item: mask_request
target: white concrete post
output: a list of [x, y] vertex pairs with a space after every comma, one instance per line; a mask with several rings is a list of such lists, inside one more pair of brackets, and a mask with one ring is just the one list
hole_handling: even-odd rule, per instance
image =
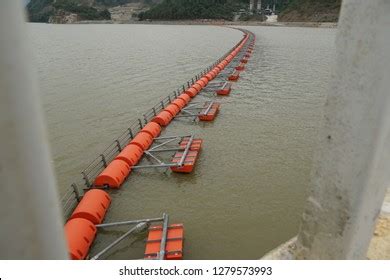
[[315, 259], [364, 259], [384, 197], [386, 188], [390, 185], [390, 0], [344, 0], [342, 8], [336, 45], [337, 46], [336, 67], [333, 72], [333, 83], [325, 107], [325, 126], [321, 137], [319, 151], [315, 158], [311, 192], [309, 197], [297, 243], [296, 258]]
[[258, 0], [257, 3], [257, 11], [260, 12], [261, 10], [261, 0]]
[[253, 13], [254, 7], [254, 0], [250, 0], [249, 7], [250, 14], [251, 13]]
[[44, 132], [44, 128], [40, 104], [35, 81], [32, 73], [34, 72], [29, 53], [30, 46], [27, 42], [21, 1], [11, 0], [0, 0], [0, 129], [1, 133], [0, 142], [0, 259], [67, 259], [63, 231], [63, 223], [60, 213], [56, 186], [52, 168], [49, 159], [48, 144]]

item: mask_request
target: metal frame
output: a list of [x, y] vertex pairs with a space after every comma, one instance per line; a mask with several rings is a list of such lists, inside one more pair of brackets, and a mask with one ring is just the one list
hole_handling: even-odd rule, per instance
[[158, 260], [163, 260], [165, 256], [165, 251], [167, 236], [169, 218], [168, 214], [164, 213], [163, 212], [163, 216], [160, 218], [145, 219], [124, 221], [122, 222], [116, 222], [96, 225], [97, 229], [104, 228], [110, 228], [114, 227], [130, 225], [135, 225], [132, 227], [118, 238], [116, 239], [95, 255], [89, 259], [92, 260], [97, 260], [101, 258], [105, 254], [124, 240], [132, 234], [140, 232], [146, 228], [152, 223], [157, 222], [163, 222], [163, 232], [161, 242], [160, 251], [158, 255]]
[[[184, 165], [185, 159], [189, 152], [191, 147], [191, 145], [194, 139], [194, 135], [187, 135], [183, 136], [172, 136], [156, 138], [153, 140], [158, 141], [163, 141], [163, 142], [154, 146], [148, 150], [143, 152], [150, 160], [154, 160], [155, 164], [141, 165], [137, 165], [132, 167], [133, 170], [139, 169], [156, 168], [182, 167]], [[183, 154], [179, 162], [180, 163], [167, 163], [162, 160], [158, 157], [158, 154], [169, 152], [173, 152], [172, 151], [176, 152], [177, 151], [183, 151]], [[189, 140], [184, 149], [180, 147], [166, 147], [170, 144], [176, 140], [180, 140], [180, 143], [184, 138], [188, 138], [189, 136]]]
[[[181, 110], [180, 114], [175, 117], [178, 118], [193, 118], [193, 122], [194, 121], [200, 116], [206, 116], [211, 109], [213, 105], [217, 103], [218, 102], [207, 100], [206, 101], [193, 103], [187, 106]], [[205, 110], [205, 112], [201, 114], [202, 110]], [[203, 104], [208, 103], [206, 106]]]

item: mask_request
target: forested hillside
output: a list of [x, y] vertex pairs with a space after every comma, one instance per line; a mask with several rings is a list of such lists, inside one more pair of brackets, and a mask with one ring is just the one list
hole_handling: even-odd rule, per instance
[[146, 19], [178, 20], [195, 19], [221, 19], [232, 20], [234, 12], [242, 8], [247, 8], [249, 4], [249, 0], [165, 0], [160, 4], [153, 6], [150, 10], [140, 14], [139, 16], [141, 20]]
[[35, 22], [48, 22], [50, 17], [55, 15], [71, 13], [76, 14], [80, 20], [105, 20], [110, 19], [110, 13], [108, 12], [108, 8], [131, 3], [142, 3], [146, 5], [158, 4], [162, 0], [31, 0], [27, 6], [27, 10], [30, 21]]
[[287, 1], [285, 0], [281, 7], [281, 11], [279, 15], [279, 21], [302, 22], [337, 22], [338, 20], [341, 4], [342, 0], [293, 0]]
[[[249, 5], [249, 0], [32, 0], [27, 6], [30, 21], [37, 22], [48, 22], [51, 17], [56, 16], [65, 17], [71, 15], [77, 18], [72, 20], [106, 20], [112, 17], [108, 9], [121, 5], [135, 3], [142, 4], [142, 9], [136, 12], [141, 20], [151, 19], [154, 20], [185, 20], [208, 19], [219, 19], [232, 20], [237, 12], [248, 11]], [[279, 21], [293, 21], [332, 22], [337, 21], [342, 0], [262, 0], [262, 8], [273, 8], [275, 3], [276, 10], [279, 15]], [[255, 20], [260, 18], [254, 16]]]

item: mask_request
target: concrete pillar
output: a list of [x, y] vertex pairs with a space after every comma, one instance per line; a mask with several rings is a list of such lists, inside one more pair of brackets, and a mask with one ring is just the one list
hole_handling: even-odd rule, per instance
[[261, 10], [261, 0], [257, 0], [257, 8], [256, 8], [259, 13]]
[[249, 11], [252, 13], [254, 9], [254, 1], [256, 0], [250, 0], [249, 7]]
[[1, 133], [0, 142], [0, 180], [1, 184], [0, 197], [0, 259], [67, 259], [63, 231], [63, 223], [59, 208], [59, 201], [57, 197], [57, 190], [50, 159], [36, 83], [33, 74], [34, 70], [29, 54], [31, 48], [26, 40], [27, 36], [21, 1], [9, 0], [1, 0], [0, 5], [0, 128]]
[[333, 72], [333, 82], [325, 107], [325, 122], [320, 141], [319, 151], [315, 158], [313, 171], [311, 192], [304, 213], [297, 243], [296, 258], [311, 259], [364, 259], [384, 197], [386, 189], [390, 184], [390, 44], [390, 0], [343, 0], [336, 45], [337, 47], [336, 66]]

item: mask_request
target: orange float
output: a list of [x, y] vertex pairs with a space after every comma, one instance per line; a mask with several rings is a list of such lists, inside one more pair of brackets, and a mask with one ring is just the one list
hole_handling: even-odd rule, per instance
[[173, 117], [170, 113], [166, 111], [161, 111], [157, 116], [152, 119], [152, 122], [155, 122], [162, 126], [166, 126], [172, 121]]
[[68, 221], [65, 225], [64, 229], [67, 242], [68, 251], [69, 255], [72, 260], [82, 260], [86, 258], [89, 252], [89, 250], [95, 238], [97, 230], [94, 224], [88, 220], [80, 218], [76, 218]]
[[[172, 104], [177, 106], [180, 110], [184, 108], [187, 104], [188, 102], [186, 103], [183, 99], [179, 98], [175, 99], [172, 103]], [[186, 96], [189, 98], [189, 97], [187, 94]]]
[[200, 85], [202, 89], [208, 84], [203, 80], [199, 79], [201, 80], [196, 81], [195, 84], [196, 86], [196, 84]]
[[142, 131], [140, 132], [139, 132], [133, 140], [131, 140], [129, 144], [133, 144], [138, 146], [144, 151], [148, 149], [151, 145], [153, 141], [153, 136], [149, 133]]
[[205, 75], [205, 76], [208, 80], [209, 81], [213, 80], [215, 76], [213, 76], [210, 72]]
[[163, 111], [169, 112], [172, 116], [173, 117], [174, 117], [180, 112], [180, 108], [178, 106], [174, 104], [171, 104], [167, 106]]
[[[169, 260], [183, 260], [184, 230], [183, 224], [173, 224], [168, 227], [164, 259]], [[144, 259], [156, 259], [160, 250], [161, 242], [163, 231], [162, 226], [153, 226], [149, 228], [148, 240], [147, 238]]]
[[144, 152], [144, 150], [137, 145], [133, 144], [129, 144], [121, 151], [115, 159], [124, 161], [131, 167], [137, 164], [142, 157]]
[[188, 94], [183, 94], [185, 93], [181, 94], [178, 98], [179, 99], [181, 99], [187, 104], [190, 102], [191, 98]]
[[192, 98], [196, 96], [199, 92], [199, 90], [197, 90], [193, 85], [192, 87], [186, 90], [185, 93], [186, 94]]
[[230, 62], [232, 59], [233, 61], [234, 56], [235, 55], [231, 54], [227, 56], [226, 60]]
[[110, 196], [105, 191], [97, 189], [93, 189], [86, 192], [82, 199], [72, 214], [70, 219], [81, 218], [88, 220], [94, 224], [100, 224], [103, 220], [110, 204], [111, 200]]
[[221, 71], [226, 67], [222, 64], [220, 63], [215, 67], [218, 68], [219, 72]]
[[215, 71], [211, 70], [211, 71], [207, 73], [206, 78], [208, 74], [209, 75], [211, 76], [211, 80], [210, 81], [214, 79], [217, 75], [217, 73]]
[[192, 84], [192, 88], [196, 89], [199, 93], [203, 88], [203, 86], [197, 83], [196, 82], [193, 86]]
[[209, 80], [208, 81], [207, 77], [203, 77], [199, 80], [202, 81], [205, 83], [205, 86], [208, 84]]
[[141, 131], [141, 132], [145, 132], [150, 134], [153, 138], [156, 138], [160, 135], [161, 131], [161, 126], [154, 122], [149, 122], [146, 126], [145, 125]]
[[117, 160], [115, 159], [96, 177], [95, 182], [94, 182], [96, 186], [108, 186], [111, 188], [120, 188], [120, 187], [130, 173], [131, 171], [130, 167], [125, 161], [121, 160]]
[[216, 67], [212, 69], [211, 72], [213, 72], [215, 75], [216, 77], [220, 72], [221, 70], [218, 68]]

